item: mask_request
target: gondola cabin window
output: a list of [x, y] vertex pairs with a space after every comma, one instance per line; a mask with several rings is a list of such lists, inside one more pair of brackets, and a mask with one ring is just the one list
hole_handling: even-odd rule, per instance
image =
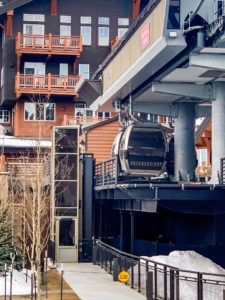
[[180, 29], [180, 0], [170, 0], [169, 8], [168, 23], [167, 28], [170, 29]]

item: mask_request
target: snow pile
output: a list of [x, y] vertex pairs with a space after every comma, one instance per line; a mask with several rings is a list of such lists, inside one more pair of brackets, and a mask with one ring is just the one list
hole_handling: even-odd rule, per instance
[[[31, 284], [30, 271], [29, 271], [26, 283], [26, 270], [21, 271], [23, 272], [18, 272], [17, 270], [13, 270], [12, 292], [12, 295], [29, 295], [31, 292]], [[3, 276], [4, 277], [0, 277], [0, 295], [4, 295], [5, 293], [5, 277]], [[10, 272], [7, 272], [7, 281], [6, 279], [7, 295], [11, 294], [10, 293]]]
[[[145, 262], [143, 258], [151, 260], [160, 263], [176, 268], [183, 270], [197, 272], [218, 274], [224, 276], [220, 276], [204, 275], [202, 279], [210, 279], [214, 281], [220, 281], [222, 285], [215, 285], [207, 283], [203, 283], [203, 294], [204, 300], [223, 299], [223, 290], [225, 290], [225, 270], [221, 267], [210, 260], [193, 251], [173, 251], [167, 256], [141, 257], [141, 289], [144, 290], [146, 283], [146, 267]], [[179, 269], [179, 275], [183, 277], [181, 278], [188, 277], [193, 279], [191, 281], [183, 280], [179, 280], [180, 300], [197, 300], [197, 275], [192, 273], [186, 272], [181, 272]], [[157, 268], [163, 272], [157, 272], [157, 282], [158, 296], [163, 298], [164, 294], [164, 281], [163, 266], [158, 265]], [[137, 286], [138, 272], [138, 266], [136, 265], [134, 269], [134, 280], [135, 286]], [[170, 279], [168, 273], [167, 278], [167, 294], [169, 299], [170, 291]], [[149, 262], [149, 271], [153, 271], [153, 264]], [[175, 291], [176, 289], [176, 278], [175, 280]]]

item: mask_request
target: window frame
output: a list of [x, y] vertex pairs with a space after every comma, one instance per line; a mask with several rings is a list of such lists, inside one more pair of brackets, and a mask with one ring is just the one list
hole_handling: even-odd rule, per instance
[[84, 24], [87, 25], [92, 24], [92, 17], [90, 16], [80, 16], [80, 24]]
[[[80, 28], [80, 33], [82, 36], [82, 45], [85, 46], [91, 46], [92, 44], [92, 27], [90, 26], [85, 26], [81, 25]], [[90, 30], [90, 37], [89, 35], [90, 42], [86, 43], [84, 43], [84, 35], [82, 33], [82, 28], [89, 28]]]
[[[6, 124], [10, 123], [10, 112], [11, 111], [7, 110], [0, 109], [0, 112], [2, 112], [2, 119], [0, 119], [0, 123], [2, 123]], [[5, 113], [7, 113], [7, 119], [9, 120], [5, 121], [5, 116], [6, 118]]]
[[[90, 78], [90, 64], [79, 64], [79, 75], [82, 75], [84, 79], [89, 80]], [[88, 66], [88, 78], [87, 78], [84, 76], [83, 75], [81, 72], [81, 67], [85, 67], [83, 66]]]
[[[110, 22], [110, 18], [108, 17], [98, 17], [98, 24], [101, 25], [109, 26]], [[103, 22], [99, 21], [101, 20], [105, 20]], [[104, 22], [105, 21], [107, 22]]]
[[[123, 38], [124, 35], [125, 35], [129, 28], [122, 27], [124, 28], [118, 28], [117, 34], [120, 39]], [[124, 34], [122, 36], [119, 35], [119, 31], [124, 31]]]
[[[130, 21], [129, 18], [118, 18], [118, 26], [129, 26]], [[128, 22], [122, 22], [126, 20]]]
[[[71, 25], [60, 24], [60, 36], [62, 37], [66, 36], [70, 37], [72, 32], [71, 30], [71, 28], [72, 30]], [[70, 33], [67, 35], [68, 34], [64, 35], [66, 34], [61, 34], [62, 27], [63, 28], [68, 28]]]
[[71, 24], [71, 16], [67, 15], [60, 15], [60, 23], [67, 24]]
[[[45, 21], [45, 15], [43, 14], [28, 14], [24, 13], [23, 16], [23, 21], [26, 22], [40, 22], [44, 23]], [[40, 19], [37, 17], [40, 16]], [[28, 17], [29, 15], [30, 17], [30, 18]]]
[[[24, 121], [27, 122], [55, 122], [56, 110], [56, 105], [55, 103], [36, 103], [28, 102], [24, 102]], [[26, 104], [32, 104], [34, 107], [34, 119], [31, 120], [27, 119], [26, 118], [26, 114], [25, 116], [26, 110]], [[47, 105], [53, 105], [54, 109], [54, 119], [52, 120], [47, 120], [46, 118], [47, 114], [46, 113], [46, 109]], [[37, 119], [37, 105], [41, 104], [40, 105], [44, 104], [42, 105], [44, 105], [44, 119]]]
[[[109, 27], [99, 26], [98, 29], [98, 46], [104, 47], [108, 47], [109, 45], [109, 36], [110, 32], [109, 31]], [[100, 34], [100, 30], [103, 30], [101, 29], [108, 30], [107, 44], [103, 43], [100, 43], [100, 37], [101, 39]]]

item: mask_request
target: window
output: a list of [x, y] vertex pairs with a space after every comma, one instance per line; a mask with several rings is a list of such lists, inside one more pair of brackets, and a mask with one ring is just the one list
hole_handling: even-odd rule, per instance
[[33, 121], [37, 120], [50, 121], [54, 121], [55, 119], [55, 104], [53, 103], [25, 103], [24, 106], [24, 115], [25, 121]]
[[38, 24], [24, 24], [23, 27], [23, 32], [24, 34], [35, 35], [44, 35], [44, 25]]
[[71, 36], [71, 26], [67, 25], [60, 25], [60, 36]]
[[67, 16], [64, 15], [60, 16], [60, 23], [71, 23], [71, 16]]
[[129, 26], [129, 19], [127, 18], [118, 18], [118, 25], [121, 26]]
[[98, 24], [103, 25], [109, 25], [109, 18], [105, 17], [99, 17], [98, 20]]
[[214, 5], [214, 11], [215, 19], [216, 19], [223, 15], [224, 11], [224, 0], [215, 0]]
[[152, 114], [148, 114], [147, 119], [148, 121], [156, 123], [155, 122], [157, 123], [158, 121], [158, 115]]
[[121, 39], [128, 30], [128, 28], [118, 28], [118, 37]]
[[207, 166], [207, 149], [197, 149], [198, 167], [199, 166]]
[[89, 79], [89, 64], [79, 64], [79, 74], [83, 76], [85, 80], [86, 79]]
[[93, 115], [93, 111], [89, 109], [88, 108], [86, 104], [84, 103], [78, 103], [76, 104], [75, 105], [75, 116], [78, 117], [92, 117]]
[[91, 22], [91, 17], [89, 17], [81, 16], [80, 19], [80, 23], [83, 24], [91, 24], [92, 20]]
[[[44, 45], [44, 28], [45, 29], [44, 25], [38, 24], [24, 24], [23, 27], [23, 33], [29, 35], [36, 35], [43, 36], [43, 37], [39, 37], [35, 39], [35, 43], [39, 45]], [[24, 44], [29, 46], [34, 44], [34, 38], [32, 37], [24, 37], [23, 40]]]
[[31, 75], [33, 74], [38, 75], [45, 75], [46, 66], [45, 63], [26, 62], [24, 64], [24, 74]]
[[82, 43], [84, 45], [91, 45], [91, 27], [89, 26], [81, 26]]
[[1, 72], [1, 87], [3, 87], [4, 81], [4, 68], [2, 65]]
[[60, 73], [59, 71], [60, 76], [68, 76], [68, 64], [66, 64], [62, 63], [61, 65], [60, 63]]
[[168, 25], [167, 28], [170, 29], [180, 29], [180, 0], [170, 0], [169, 9], [168, 21]]
[[108, 46], [109, 44], [109, 28], [107, 27], [99, 27], [98, 30], [98, 45], [103, 46]]
[[38, 22], [45, 22], [45, 15], [41, 14], [23, 14], [23, 21], [27, 21]]
[[98, 119], [99, 118], [105, 119], [106, 117], [106, 119], [109, 118], [110, 118], [110, 112], [97, 112]]
[[10, 112], [7, 110], [0, 110], [0, 123], [9, 123], [10, 121]]

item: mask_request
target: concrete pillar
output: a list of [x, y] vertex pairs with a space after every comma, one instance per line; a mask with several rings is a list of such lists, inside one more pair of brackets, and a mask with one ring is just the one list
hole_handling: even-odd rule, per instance
[[131, 238], [130, 242], [131, 248], [131, 254], [134, 254], [134, 217], [135, 213], [132, 211], [130, 212], [131, 220]]
[[174, 148], [175, 173], [174, 181], [191, 181], [195, 180], [196, 155], [195, 148], [195, 104], [191, 103], [177, 103], [177, 116], [175, 119], [175, 125]]
[[220, 159], [224, 157], [225, 157], [225, 83], [219, 82], [215, 84], [215, 96], [216, 100], [212, 102], [212, 174], [211, 183], [215, 184], [219, 183], [218, 176], [219, 175], [220, 177]]
[[123, 251], [123, 247], [124, 235], [124, 213], [121, 209], [120, 212], [120, 250]]

